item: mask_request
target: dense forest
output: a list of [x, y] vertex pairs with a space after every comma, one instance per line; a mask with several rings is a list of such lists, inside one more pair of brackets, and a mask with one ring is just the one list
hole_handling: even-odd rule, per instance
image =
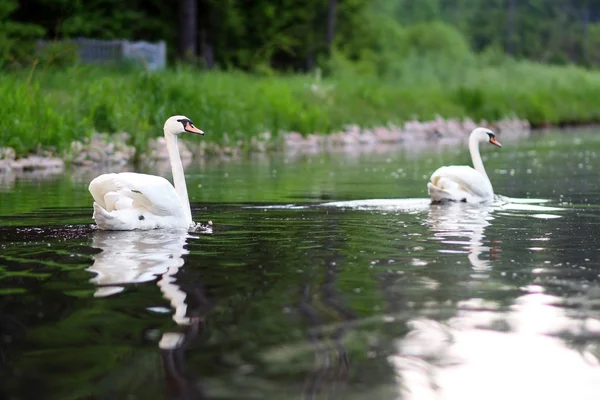
[[31, 62], [35, 40], [39, 38], [54, 39], [81, 37], [108, 39], [167, 40], [170, 60], [180, 58], [210, 68], [239, 68], [247, 70], [310, 70], [317, 65], [326, 65], [329, 60], [385, 64], [414, 52], [427, 51], [441, 51], [458, 58], [467, 51], [501, 53], [546, 63], [561, 64], [574, 63], [585, 66], [600, 65], [600, 0], [229, 0], [183, 0], [168, 2], [156, 0], [3, 0], [0, 4], [0, 61], [5, 65], [25, 65]]

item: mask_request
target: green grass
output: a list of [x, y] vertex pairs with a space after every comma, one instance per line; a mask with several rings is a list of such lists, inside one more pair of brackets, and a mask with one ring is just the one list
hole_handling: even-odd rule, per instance
[[[597, 105], [597, 98], [600, 93], [600, 72], [574, 67], [560, 67], [505, 60], [494, 65], [479, 58], [457, 65], [435, 59], [409, 58], [396, 69], [393, 78], [380, 78], [348, 71], [336, 73], [318, 84], [313, 76], [303, 75], [256, 76], [239, 72], [209, 72], [184, 68], [175, 68], [151, 74], [147, 72], [83, 66], [75, 66], [60, 70], [42, 70], [7, 73], [0, 81], [0, 146], [13, 146], [21, 156], [40, 147], [66, 150], [72, 140], [89, 136], [94, 130], [111, 133], [125, 131], [131, 133], [133, 144], [142, 150], [149, 137], [161, 135], [164, 120], [173, 114], [185, 114], [207, 133], [203, 140], [222, 142], [225, 132], [230, 139], [247, 139], [262, 132], [297, 131], [303, 133], [329, 133], [349, 123], [370, 126], [391, 122], [398, 123], [415, 117], [421, 120], [429, 120], [438, 115], [445, 117], [470, 117], [478, 119], [496, 120], [506, 116], [516, 115], [535, 124], [572, 122], [589, 123], [600, 121], [600, 109]], [[317, 90], [310, 89], [313, 84], [319, 85]]]

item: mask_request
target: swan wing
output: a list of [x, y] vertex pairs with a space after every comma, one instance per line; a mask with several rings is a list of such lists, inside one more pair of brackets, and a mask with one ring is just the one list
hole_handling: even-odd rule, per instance
[[89, 190], [96, 202], [108, 212], [122, 209], [144, 209], [157, 216], [183, 216], [184, 212], [181, 202], [174, 188], [168, 180], [162, 177], [144, 174], [127, 173], [112, 173], [99, 176], [90, 183]]
[[488, 179], [471, 167], [467, 166], [446, 166], [440, 168], [433, 173], [431, 177], [431, 184], [439, 189], [445, 189], [451, 191], [459, 191], [467, 193], [480, 198], [486, 198], [493, 197], [493, 191]]

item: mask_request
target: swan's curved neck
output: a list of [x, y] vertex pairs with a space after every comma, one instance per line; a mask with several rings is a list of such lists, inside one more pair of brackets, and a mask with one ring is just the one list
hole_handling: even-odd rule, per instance
[[188, 195], [184, 172], [178, 148], [177, 137], [169, 132], [165, 131], [164, 134], [166, 140], [166, 144], [172, 171], [174, 187], [181, 201], [184, 210], [185, 216], [189, 224], [192, 224], [191, 210]]
[[479, 142], [475, 136], [471, 136], [469, 139], [469, 150], [471, 155], [472, 161], [474, 168], [486, 178], [488, 182], [490, 182], [482, 161], [480, 154], [479, 147]]

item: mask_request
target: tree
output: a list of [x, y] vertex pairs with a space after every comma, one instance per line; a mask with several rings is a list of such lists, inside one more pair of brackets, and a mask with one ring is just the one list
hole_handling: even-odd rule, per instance
[[507, 36], [506, 40], [507, 44], [507, 52], [510, 54], [514, 54], [515, 38], [516, 33], [515, 30], [515, 18], [516, 0], [508, 0], [507, 32]]
[[334, 36], [335, 22], [336, 4], [336, 0], [329, 0], [328, 14], [327, 23], [327, 44], [329, 53], [331, 54], [333, 43]]
[[[0, 3], [0, 67], [3, 63], [18, 61], [29, 58], [32, 52], [35, 39], [43, 36], [44, 32], [43, 28], [35, 24], [18, 22], [12, 20], [11, 16], [18, 8], [18, 4], [16, 0], [5, 0]], [[18, 39], [24, 39], [24, 44]]]
[[197, 46], [196, 40], [197, 30], [197, 0], [180, 0], [179, 5], [179, 24], [180, 28], [179, 35], [180, 39], [179, 56], [184, 59], [188, 58], [192, 58], [196, 56]]
[[[590, 29], [600, 22], [600, 0], [294, 0], [179, 0], [177, 8], [161, 0], [32, 0], [26, 1], [0, 0], [0, 57], [4, 60], [32, 55], [34, 38], [44, 35], [48, 40], [82, 36], [103, 39], [166, 40], [170, 58], [201, 57], [206, 67], [237, 68], [256, 71], [281, 70], [309, 70], [330, 57], [335, 49], [339, 55], [347, 49], [353, 49], [345, 56], [351, 59], [357, 54], [374, 52], [370, 38], [380, 34], [382, 27], [394, 31], [425, 23], [444, 22], [458, 29], [476, 52], [492, 47], [505, 50], [515, 57], [555, 63], [573, 62], [587, 64], [596, 59]], [[395, 23], [398, 29], [391, 28], [388, 23]]]

